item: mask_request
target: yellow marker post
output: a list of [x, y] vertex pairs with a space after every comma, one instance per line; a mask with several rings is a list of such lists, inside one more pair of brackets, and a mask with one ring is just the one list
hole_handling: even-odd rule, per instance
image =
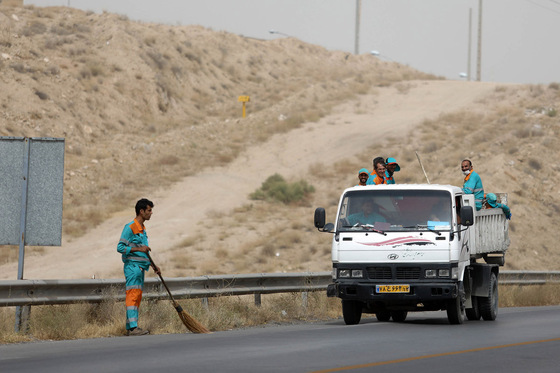
[[246, 103], [250, 101], [250, 97], [248, 96], [239, 96], [238, 98], [238, 102], [242, 102], [242, 117], [245, 118], [246, 116]]

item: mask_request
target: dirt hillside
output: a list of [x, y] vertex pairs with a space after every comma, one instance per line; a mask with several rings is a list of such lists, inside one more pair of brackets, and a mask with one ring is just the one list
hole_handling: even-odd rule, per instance
[[[512, 227], [511, 268], [558, 269], [553, 241], [556, 233], [550, 220], [560, 209], [556, 180], [557, 163], [547, 164], [539, 155], [542, 148], [552, 160], [558, 151], [557, 86], [522, 86], [435, 80], [430, 76], [394, 63], [384, 63], [368, 55], [356, 56], [330, 51], [292, 39], [261, 41], [193, 26], [169, 26], [131, 22], [124, 17], [106, 13], [100, 15], [64, 8], [4, 7], [0, 3], [0, 77], [4, 88], [0, 92], [0, 136], [64, 137], [66, 141], [63, 247], [27, 249], [25, 278], [99, 278], [120, 277], [121, 261], [115, 249], [122, 226], [133, 218], [133, 201], [146, 196], [156, 202], [154, 217], [147, 225], [152, 245], [166, 276], [189, 276], [219, 273], [330, 270], [328, 237], [311, 230], [312, 210], [319, 204], [331, 209], [341, 188], [355, 183], [355, 171], [369, 166], [374, 155], [396, 156], [402, 166], [399, 182], [423, 182], [413, 151], [418, 150], [426, 157], [428, 171], [438, 183], [461, 184], [458, 164], [465, 155], [472, 158], [488, 189], [511, 193]], [[315, 195], [306, 205], [286, 206], [250, 201], [247, 196], [276, 171], [291, 180], [305, 179], [316, 187]], [[9, 248], [0, 267], [0, 279], [15, 279], [17, 272], [17, 249]], [[237, 95], [250, 95], [249, 116], [242, 120]]]

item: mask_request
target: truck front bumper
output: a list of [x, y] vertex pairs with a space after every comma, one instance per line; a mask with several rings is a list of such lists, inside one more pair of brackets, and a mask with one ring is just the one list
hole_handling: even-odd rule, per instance
[[356, 300], [365, 302], [376, 301], [394, 301], [417, 302], [426, 302], [453, 299], [457, 297], [459, 292], [459, 288], [457, 282], [412, 282], [406, 283], [410, 288], [409, 293], [378, 293], [376, 289], [376, 285], [381, 285], [381, 283], [370, 283], [356, 282], [342, 283], [340, 282], [328, 285], [327, 292], [327, 296], [332, 297], [338, 297], [345, 300]]

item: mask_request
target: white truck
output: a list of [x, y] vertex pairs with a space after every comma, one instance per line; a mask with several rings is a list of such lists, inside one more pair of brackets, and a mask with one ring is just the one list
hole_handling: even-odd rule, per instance
[[[341, 298], [343, 317], [346, 325], [359, 324], [363, 312], [374, 313], [379, 321], [404, 322], [409, 312], [446, 310], [450, 324], [463, 324], [465, 313], [468, 320], [495, 320], [498, 312], [498, 287], [499, 267], [504, 265], [506, 251], [509, 245], [508, 222], [501, 208], [476, 210], [473, 195], [464, 194], [461, 188], [448, 185], [420, 184], [395, 184], [397, 185], [358, 186], [345, 189], [341, 196], [337, 213], [336, 226], [332, 223], [325, 224], [325, 209], [320, 207], [315, 210], [314, 223], [317, 230], [333, 233], [332, 247], [333, 283], [328, 286], [327, 296]], [[507, 195], [499, 194], [499, 202], [507, 203]]]

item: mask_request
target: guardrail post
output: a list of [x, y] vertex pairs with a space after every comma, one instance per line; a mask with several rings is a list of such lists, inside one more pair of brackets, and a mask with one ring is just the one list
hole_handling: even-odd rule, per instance
[[17, 306], [16, 309], [16, 319], [15, 332], [18, 333], [22, 333], [27, 334], [29, 331], [29, 319], [31, 310], [31, 306], [26, 305], [28, 306]]
[[254, 300], [255, 306], [260, 307], [261, 305], [261, 294], [259, 293], [255, 293], [254, 296]]
[[307, 310], [308, 304], [308, 292], [302, 292], [302, 307], [306, 310]]
[[201, 298], [201, 302], [204, 309], [207, 310], [209, 309], [209, 302], [207, 297], [203, 297], [205, 298]]

